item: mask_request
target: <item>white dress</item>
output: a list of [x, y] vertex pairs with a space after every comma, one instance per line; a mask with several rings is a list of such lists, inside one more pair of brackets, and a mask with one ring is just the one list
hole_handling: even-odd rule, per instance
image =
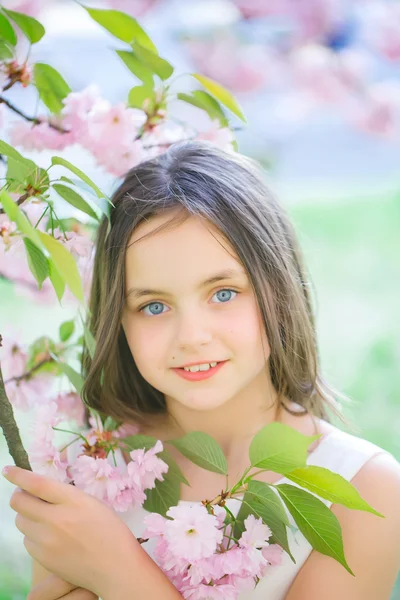
[[[339, 474], [350, 482], [367, 461], [378, 453], [388, 453], [375, 444], [342, 431], [337, 428], [321, 439], [316, 449], [308, 455], [307, 464], [326, 468]], [[285, 551], [282, 555], [282, 564], [270, 568], [254, 590], [241, 593], [238, 600], [284, 600], [287, 593], [297, 574], [312, 551], [312, 547], [303, 535], [297, 528], [295, 521], [285, 507], [291, 525], [296, 528], [295, 534], [288, 528], [288, 540], [290, 548], [296, 563], [292, 561]], [[123, 513], [117, 513], [128, 526], [136, 537], [142, 537], [145, 527], [143, 519], [148, 512], [142, 507], [138, 507]], [[68, 459], [73, 461], [78, 453], [79, 444], [75, 444], [68, 447]], [[230, 499], [226, 504], [236, 515], [240, 507], [240, 500]], [[117, 464], [123, 470], [127, 467], [122, 453], [118, 450], [115, 454]], [[154, 539], [142, 545], [151, 557], [155, 543]], [[295, 485], [292, 481], [283, 478], [273, 483], [287, 483]], [[331, 506], [332, 502], [321, 499], [327, 506]], [[180, 503], [194, 504], [192, 502], [181, 500]]]

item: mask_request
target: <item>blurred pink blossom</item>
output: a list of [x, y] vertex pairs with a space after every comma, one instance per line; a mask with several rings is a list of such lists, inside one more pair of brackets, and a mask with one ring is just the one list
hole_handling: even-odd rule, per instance
[[12, 145], [24, 148], [26, 150], [34, 150], [41, 151], [47, 149], [59, 150], [63, 149], [75, 142], [75, 137], [72, 132], [66, 133], [61, 133], [47, 124], [46, 117], [42, 116], [43, 122], [37, 125], [33, 125], [26, 121], [14, 121], [10, 126], [8, 134]]
[[2, 345], [0, 352], [0, 357], [4, 379], [6, 381], [9, 379], [20, 376], [25, 372], [28, 356], [26, 348], [18, 344], [16, 340], [3, 334]]
[[84, 427], [85, 423], [85, 406], [79, 395], [75, 392], [61, 392], [51, 400], [57, 405], [59, 413], [63, 415], [65, 419], [72, 420], [76, 423], [79, 428]]
[[396, 61], [400, 60], [400, 7], [398, 3], [392, 2], [376, 2], [367, 7], [366, 14], [364, 18], [364, 37], [368, 44], [390, 61]]
[[58, 412], [58, 405], [54, 402], [50, 401], [48, 402], [43, 402], [35, 407], [34, 414], [34, 420], [31, 429], [31, 442], [28, 451], [28, 455], [33, 468], [37, 472], [62, 482], [67, 482], [69, 479], [67, 471], [68, 467], [68, 462], [62, 460], [59, 450], [54, 445], [55, 431], [52, 429], [59, 424], [62, 419]]
[[49, 0], [4, 0], [2, 4], [8, 9], [24, 13], [30, 16], [36, 17], [40, 12], [46, 4], [48, 4]]
[[232, 144], [235, 139], [231, 129], [227, 128], [221, 128], [220, 123], [217, 119], [212, 122], [210, 127], [208, 130], [201, 132], [197, 135], [197, 139], [206, 140], [211, 142], [215, 145], [225, 150], [229, 150], [233, 151], [233, 147]]
[[283, 65], [280, 65], [280, 61], [274, 56], [273, 52], [264, 46], [252, 44], [242, 44], [232, 33], [224, 33], [210, 40], [200, 40], [196, 39], [188, 40], [185, 44], [193, 61], [202, 73], [216, 80], [236, 93], [245, 92], [253, 92], [280, 79]]
[[54, 238], [61, 242], [76, 259], [81, 258], [88, 258], [92, 251], [94, 245], [92, 240], [88, 236], [79, 234], [73, 231], [65, 231], [65, 235], [60, 228], [54, 228]]
[[140, 17], [156, 6], [161, 0], [107, 0], [108, 5], [115, 10], [119, 10], [128, 14], [136, 18]]
[[388, 80], [380, 83], [372, 84], [369, 88], [366, 95], [361, 97], [355, 96], [349, 100], [345, 112], [345, 116], [352, 125], [365, 132], [381, 136], [388, 139], [396, 139], [400, 133], [400, 84], [395, 80]]
[[348, 4], [343, 0], [267, 0], [233, 0], [234, 4], [238, 7], [242, 14], [246, 18], [256, 18], [272, 16], [284, 17], [292, 27], [294, 35], [298, 40], [315, 39], [320, 39], [334, 28], [344, 21]]
[[48, 396], [53, 380], [53, 376], [48, 373], [39, 373], [33, 375], [31, 379], [11, 380], [5, 383], [6, 392], [11, 403], [15, 408], [25, 412], [30, 410], [38, 404], [42, 402], [44, 397]]

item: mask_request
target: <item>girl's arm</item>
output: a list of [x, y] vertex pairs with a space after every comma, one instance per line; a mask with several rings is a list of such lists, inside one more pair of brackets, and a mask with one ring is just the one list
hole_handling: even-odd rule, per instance
[[337, 561], [314, 550], [293, 582], [285, 600], [326, 600], [389, 600], [400, 568], [400, 465], [390, 454], [379, 454], [368, 461], [352, 481], [362, 497], [376, 510], [386, 517], [380, 517], [364, 511], [350, 510], [340, 505], [332, 505], [331, 509], [338, 519], [342, 528], [346, 561], [356, 577], [351, 576]]

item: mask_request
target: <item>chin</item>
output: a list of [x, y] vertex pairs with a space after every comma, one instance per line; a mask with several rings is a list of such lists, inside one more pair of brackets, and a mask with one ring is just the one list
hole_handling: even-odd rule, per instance
[[220, 408], [222, 406], [230, 401], [226, 398], [210, 398], [206, 396], [204, 397], [195, 398], [189, 399], [189, 398], [179, 402], [188, 408], [199, 411], [208, 411]]

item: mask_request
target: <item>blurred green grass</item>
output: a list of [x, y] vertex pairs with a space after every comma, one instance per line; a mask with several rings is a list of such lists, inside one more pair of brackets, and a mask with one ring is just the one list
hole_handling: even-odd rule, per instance
[[[390, 451], [400, 460], [400, 381], [398, 375], [398, 366], [400, 362], [399, 308], [400, 286], [400, 194], [371, 199], [350, 199], [346, 202], [300, 205], [288, 207], [301, 243], [316, 292], [317, 326], [324, 377], [355, 401], [355, 405], [345, 408], [345, 415], [357, 429], [355, 433]], [[9, 571], [0, 575], [1, 587], [0, 600], [19, 600], [25, 596], [30, 575], [24, 580]], [[32, 324], [36, 320], [34, 304], [29, 306], [29, 319]], [[400, 600], [400, 578], [391, 599]], [[12, 317], [16, 324], [20, 321], [17, 310]], [[42, 326], [45, 331], [49, 316], [48, 311]], [[44, 316], [41, 308], [37, 313]]]

